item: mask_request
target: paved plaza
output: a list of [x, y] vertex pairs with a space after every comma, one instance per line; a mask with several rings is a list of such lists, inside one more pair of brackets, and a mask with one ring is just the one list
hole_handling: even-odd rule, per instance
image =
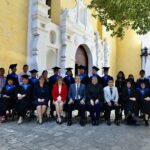
[[122, 124], [118, 127], [113, 124], [109, 127], [104, 123], [102, 123], [98, 126], [94, 127], [89, 124], [88, 123], [85, 127], [81, 127], [76, 121], [70, 128], [65, 123], [61, 125], [57, 125], [54, 121], [49, 121], [39, 126], [34, 120], [30, 122], [25, 122], [21, 125], [19, 125], [15, 122], [9, 122], [4, 124], [0, 124], [0, 150], [150, 150], [150, 127], [146, 127], [143, 125], [137, 127], [131, 126], [127, 126]]

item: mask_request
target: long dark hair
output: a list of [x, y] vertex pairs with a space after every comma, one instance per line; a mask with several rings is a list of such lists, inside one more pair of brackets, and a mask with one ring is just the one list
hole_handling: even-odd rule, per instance
[[122, 80], [125, 80], [125, 75], [123, 71], [119, 71], [117, 75], [117, 79], [118, 81], [120, 79], [119, 75], [121, 74], [122, 76]]

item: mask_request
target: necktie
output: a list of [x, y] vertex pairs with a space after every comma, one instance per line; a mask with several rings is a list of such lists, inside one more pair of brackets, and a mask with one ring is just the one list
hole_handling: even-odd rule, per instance
[[111, 96], [113, 92], [111, 87], [110, 90]]
[[76, 99], [79, 99], [79, 93], [78, 95], [79, 91], [79, 85], [77, 83], [76, 90]]

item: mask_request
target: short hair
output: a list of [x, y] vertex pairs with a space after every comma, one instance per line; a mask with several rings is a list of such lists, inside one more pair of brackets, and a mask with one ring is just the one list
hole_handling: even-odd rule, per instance
[[111, 77], [108, 79], [108, 83], [110, 81], [114, 81], [113, 77]]
[[143, 70], [140, 70], [140, 74], [143, 73], [145, 74], [145, 70], [141, 69]]
[[28, 65], [26, 63], [24, 66], [23, 64], [23, 68], [28, 67]]

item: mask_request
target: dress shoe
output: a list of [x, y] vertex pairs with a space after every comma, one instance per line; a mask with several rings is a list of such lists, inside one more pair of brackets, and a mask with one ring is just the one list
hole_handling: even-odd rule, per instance
[[96, 124], [95, 120], [93, 120], [92, 123], [93, 126], [97, 125]]
[[99, 120], [96, 120], [95, 123], [96, 126], [100, 125], [99, 124]]
[[67, 126], [71, 126], [72, 125], [72, 121], [68, 121]]
[[119, 120], [116, 120], [115, 123], [117, 126], [120, 126], [120, 124]]
[[81, 120], [80, 123], [81, 126], [85, 126], [85, 124], [84, 120]]
[[148, 120], [145, 120], [145, 126], [149, 126], [149, 124]]
[[111, 121], [109, 119], [107, 122], [106, 120], [106, 124], [109, 126], [111, 126]]

